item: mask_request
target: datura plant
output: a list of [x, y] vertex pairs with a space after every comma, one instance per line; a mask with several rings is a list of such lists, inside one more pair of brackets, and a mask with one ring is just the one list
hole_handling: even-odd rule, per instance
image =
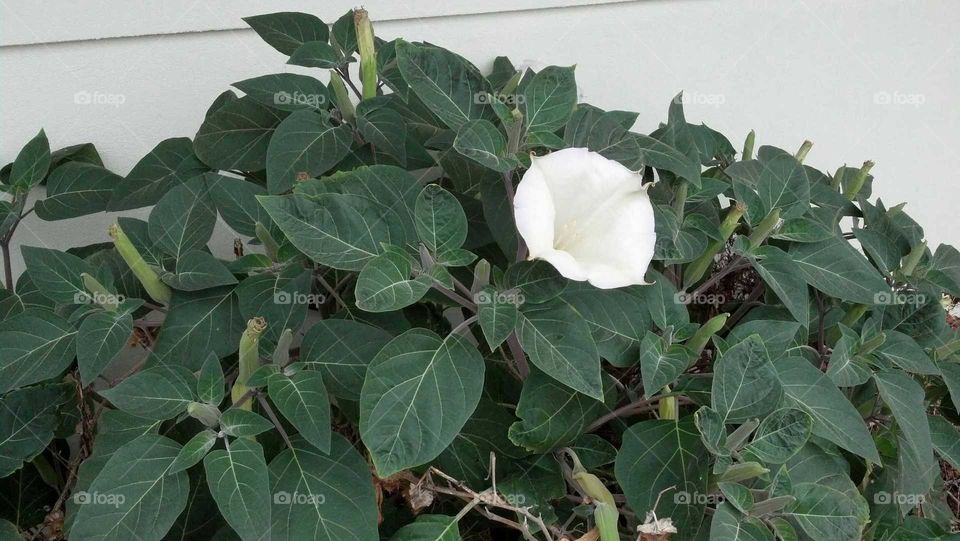
[[[356, 9], [329, 26], [312, 14], [277, 13], [247, 18], [251, 28], [299, 69], [239, 81], [213, 101], [195, 136], [163, 140], [124, 177], [106, 170], [92, 144], [52, 151], [42, 130], [1, 173], [0, 240], [7, 272], [0, 300], [0, 538], [34, 540], [453, 541], [462, 540], [591, 541], [947, 539], [953, 527], [960, 462], [960, 337], [953, 326], [960, 287], [960, 252], [949, 246], [927, 247], [923, 231], [904, 209], [872, 198], [871, 163], [824, 172], [804, 163], [812, 143], [757, 147], [753, 132], [738, 149], [722, 134], [685, 118], [680, 95], [669, 104], [666, 121], [649, 134], [632, 131], [638, 114], [579, 103], [573, 66], [522, 71], [500, 56], [486, 72], [439, 45], [378, 37], [366, 12]], [[123, 215], [79, 248], [21, 247], [26, 269], [14, 282], [9, 258], [14, 234], [24, 216], [53, 221], [147, 207], [140, 219]], [[233, 231], [233, 246], [210, 240], [216, 227]]]

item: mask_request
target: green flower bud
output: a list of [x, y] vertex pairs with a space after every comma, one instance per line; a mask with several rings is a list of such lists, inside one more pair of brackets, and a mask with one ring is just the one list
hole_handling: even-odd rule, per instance
[[360, 71], [362, 86], [362, 99], [368, 99], [376, 96], [378, 81], [376, 66], [376, 59], [373, 28], [366, 9], [354, 9], [354, 20], [356, 29], [358, 50], [360, 55]]
[[157, 274], [145, 261], [118, 224], [112, 224], [109, 229], [109, 233], [114, 242], [115, 247], [117, 251], [140, 282], [150, 297], [157, 302], [163, 304], [169, 304], [172, 294], [170, 287], [163, 283]]

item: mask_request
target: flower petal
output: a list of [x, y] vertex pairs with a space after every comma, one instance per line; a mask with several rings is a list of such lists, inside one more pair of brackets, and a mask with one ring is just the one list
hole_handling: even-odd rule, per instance
[[539, 169], [531, 168], [524, 175], [517, 188], [514, 200], [514, 214], [517, 230], [526, 243], [530, 257], [541, 257], [554, 248], [554, 237], [555, 209], [552, 196], [545, 179]]

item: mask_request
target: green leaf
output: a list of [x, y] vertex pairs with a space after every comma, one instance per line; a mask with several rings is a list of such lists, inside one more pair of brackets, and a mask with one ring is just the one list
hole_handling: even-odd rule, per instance
[[485, 105], [485, 100], [477, 98], [491, 92], [490, 85], [474, 66], [461, 57], [449, 51], [435, 46], [414, 44], [399, 40], [396, 46], [397, 63], [404, 79], [420, 100], [450, 128], [457, 130], [469, 120], [485, 119], [492, 120], [495, 116], [491, 108]]
[[275, 373], [268, 378], [268, 393], [278, 410], [297, 430], [301, 436], [324, 453], [329, 453], [331, 432], [330, 419], [330, 405], [321, 373], [313, 370], [302, 370], [289, 377], [282, 373]]
[[42, 381], [57, 376], [71, 364], [75, 355], [75, 343], [77, 332], [67, 321], [52, 313], [41, 311], [27, 311], [0, 323], [0, 350], [3, 354], [0, 358], [0, 394], [19, 387]]
[[42, 452], [51, 442], [60, 423], [57, 413], [61, 406], [73, 397], [75, 392], [70, 384], [41, 386], [22, 389], [11, 392], [0, 399], [0, 477], [6, 477], [21, 467], [25, 461], [29, 461]]
[[295, 50], [291, 55], [287, 63], [293, 65], [326, 69], [335, 69], [344, 62], [344, 59], [333, 46], [323, 41], [311, 41], [306, 42]]
[[241, 316], [233, 287], [228, 286], [195, 292], [185, 292], [175, 291], [164, 323], [153, 349], [153, 357], [162, 364], [182, 365], [192, 369], [199, 369], [205, 359], [204, 353], [212, 351], [221, 358], [236, 352], [245, 323]]
[[81, 381], [84, 387], [88, 386], [127, 347], [128, 341], [134, 330], [133, 319], [129, 310], [119, 309], [112, 311], [100, 311], [87, 316], [80, 325], [77, 337], [77, 358]]
[[928, 415], [927, 418], [929, 425], [932, 445], [937, 454], [956, 468], [960, 467], [960, 430], [949, 421], [943, 417], [938, 415]]
[[364, 139], [373, 145], [376, 150], [394, 158], [400, 165], [405, 166], [407, 161], [406, 145], [407, 141], [407, 129], [406, 122], [400, 113], [386, 107], [381, 107], [371, 110], [359, 109], [357, 119], [357, 127]]
[[22, 246], [21, 251], [29, 275], [41, 293], [46, 297], [59, 304], [82, 304], [87, 302], [89, 298], [80, 275], [86, 273], [92, 276], [97, 275], [96, 271], [87, 263], [78, 257], [68, 253], [52, 249], [27, 246]]
[[727, 501], [742, 513], [748, 513], [754, 504], [754, 499], [752, 494], [748, 488], [741, 484], [732, 482], [718, 482], [718, 487]]
[[172, 288], [184, 291], [196, 291], [226, 285], [236, 284], [237, 280], [222, 262], [206, 252], [198, 250], [191, 250], [182, 255], [177, 262], [176, 273], [165, 273], [161, 276], [162, 280]]
[[169, 419], [185, 412], [187, 404], [195, 399], [196, 378], [188, 369], [177, 366], [157, 366], [137, 373], [111, 388], [99, 392], [116, 407], [132, 415], [149, 419], [162, 420]]
[[244, 97], [227, 103], [204, 120], [194, 140], [194, 151], [201, 160], [212, 168], [226, 170], [237, 169], [245, 171], [257, 171], [265, 169], [267, 165], [267, 151], [272, 135], [287, 114], [274, 108], [264, 106], [251, 97]]
[[386, 477], [404, 469], [423, 464], [435, 458], [450, 444], [474, 411], [479, 400], [484, 378], [484, 364], [480, 353], [460, 335], [451, 335], [444, 339], [425, 329], [413, 329], [395, 338], [385, 345], [370, 364], [361, 394], [360, 411], [360, 434], [369, 451], [379, 476]]
[[115, 452], [85, 492], [74, 492], [73, 500], [80, 503], [69, 538], [79, 540], [126, 540], [161, 541], [188, 503], [189, 482], [185, 472], [170, 474], [170, 469], [181, 448], [179, 444], [163, 436], [148, 434], [137, 438]]
[[266, 225], [270, 223], [270, 217], [257, 200], [256, 196], [267, 194], [265, 188], [257, 184], [243, 180], [213, 173], [207, 173], [204, 177], [207, 183], [210, 196], [220, 215], [227, 224], [236, 232], [246, 236], [252, 237], [256, 236], [256, 223]]
[[437, 466], [446, 473], [464, 481], [469, 486], [482, 486], [489, 473], [491, 451], [501, 460], [518, 457], [524, 454], [521, 449], [515, 446], [508, 437], [508, 427], [516, 419], [505, 407], [486, 397], [482, 397], [474, 413], [450, 445], [436, 459]]
[[546, 453], [554, 449], [571, 443], [582, 434], [588, 425], [604, 411], [604, 402], [572, 390], [539, 371], [534, 371], [524, 382], [516, 413], [520, 420], [510, 425], [509, 438], [514, 444], [536, 453]]
[[519, 101], [528, 133], [541, 131], [552, 132], [565, 125], [572, 114], [577, 102], [577, 86], [574, 73], [574, 67], [564, 67], [550, 66], [537, 73], [523, 91], [523, 100]]
[[25, 539], [20, 534], [18, 527], [14, 524], [4, 519], [0, 519], [0, 537], [9, 541], [22, 541]]
[[647, 330], [640, 347], [640, 365], [645, 397], [653, 397], [667, 385], [672, 383], [696, 360], [693, 352], [688, 348], [682, 345], [671, 345], [661, 337]]
[[262, 449], [258, 443], [247, 439], [236, 439], [228, 443], [226, 450], [215, 450], [206, 455], [203, 461], [208, 487], [225, 520], [243, 541], [262, 541], [270, 538], [271, 530], [271, 513], [270, 480]]
[[757, 191], [765, 210], [769, 212], [775, 209], [781, 209], [781, 219], [796, 218], [810, 210], [810, 182], [802, 165], [795, 157], [785, 153], [776, 155], [769, 160], [761, 159], [762, 171], [757, 182]]
[[767, 463], [782, 464], [796, 454], [809, 438], [812, 431], [813, 418], [802, 410], [790, 408], [783, 408], [775, 411], [763, 419], [753, 439], [746, 449], [751, 453]]
[[310, 271], [297, 265], [292, 265], [285, 268], [277, 274], [263, 273], [246, 278], [237, 289], [241, 313], [246, 320], [262, 316], [267, 322], [267, 328], [260, 339], [262, 349], [267, 352], [272, 351], [285, 329], [298, 330], [307, 316], [308, 304], [314, 303], [317, 297], [311, 295], [312, 276]]
[[47, 182], [46, 198], [37, 202], [34, 207], [39, 218], [48, 221], [67, 219], [105, 211], [115, 186], [121, 181], [121, 177], [99, 166], [80, 162], [70, 162], [57, 168], [51, 173]]
[[520, 312], [517, 334], [523, 349], [529, 356], [532, 363], [551, 377], [573, 389], [599, 400], [603, 397], [599, 354], [588, 325], [576, 311], [568, 305], [557, 304], [533, 307]]
[[363, 323], [347, 320], [328, 319], [316, 322], [306, 333], [301, 344], [300, 360], [317, 369], [323, 374], [325, 386], [334, 396], [352, 401], [360, 400], [360, 390], [363, 385], [368, 366], [383, 346], [393, 337], [384, 330]]
[[360, 309], [371, 312], [386, 312], [398, 310], [415, 303], [421, 299], [431, 287], [432, 279], [424, 274], [411, 280], [412, 258], [401, 251], [388, 250], [369, 261], [363, 268], [358, 277], [355, 291], [357, 305]]
[[[617, 481], [622, 488], [630, 506], [638, 515], [654, 510], [654, 505], [660, 500], [655, 510], [659, 517], [672, 517], [681, 538], [691, 538], [698, 528], [703, 516], [703, 503], [698, 496], [707, 494], [707, 475], [709, 471], [709, 462], [703, 459], [706, 454], [691, 415], [677, 421], [653, 420], [633, 424], [623, 435], [623, 442], [615, 463], [615, 473]], [[671, 487], [676, 489], [666, 492], [677, 496], [660, 497], [662, 491]], [[687, 497], [678, 497], [683, 492]]]
[[796, 267], [790, 255], [775, 247], [768, 246], [764, 248], [764, 258], [760, 260], [753, 260], [753, 267], [760, 275], [766, 284], [773, 291], [795, 319], [802, 325], [806, 326], [810, 320], [808, 287], [802, 276], [796, 272]]
[[416, 200], [415, 213], [415, 223], [418, 236], [432, 253], [439, 255], [460, 248], [467, 238], [467, 219], [462, 207], [455, 197], [437, 184], [428, 184], [420, 193]]
[[267, 187], [270, 194], [279, 194], [288, 191], [299, 181], [316, 177], [330, 169], [349, 154], [352, 137], [351, 129], [347, 125], [333, 126], [324, 115], [311, 111], [298, 111], [291, 114], [280, 123], [270, 141], [267, 151]]
[[25, 193], [38, 184], [46, 177], [51, 164], [51, 154], [48, 139], [43, 129], [35, 136], [21, 149], [12, 165], [8, 184]]
[[752, 335], [726, 350], [715, 363], [714, 375], [712, 383], [712, 406], [721, 416], [726, 424], [743, 422], [755, 417], [762, 417], [774, 409], [782, 395], [782, 391], [775, 383], [776, 373], [765, 344], [758, 335]]
[[493, 288], [488, 286], [476, 294], [474, 299], [478, 308], [477, 314], [480, 327], [490, 349], [494, 350], [513, 333], [517, 325], [519, 314], [517, 305], [508, 298], [500, 294]]
[[168, 471], [168, 475], [177, 473], [188, 469], [199, 463], [205, 457], [207, 453], [215, 444], [218, 438], [217, 433], [209, 429], [205, 429], [194, 436], [181, 448]]
[[763, 524], [756, 519], [742, 516], [730, 501], [719, 505], [713, 515], [710, 525], [710, 541], [726, 541], [730, 540], [745, 541], [774, 541], [774, 536]]
[[700, 187], [700, 164], [673, 147], [648, 136], [634, 133], [625, 133], [623, 138], [611, 144], [597, 148], [591, 148], [608, 158], [615, 160], [632, 170], [638, 170], [645, 166], [666, 170], [685, 179], [695, 187]]
[[291, 73], [278, 73], [257, 77], [234, 83], [233, 86], [241, 90], [249, 97], [266, 106], [286, 111], [313, 110], [324, 110], [328, 108], [329, 102], [329, 94], [322, 82], [312, 77]]
[[401, 528], [395, 532], [389, 541], [461, 541], [461, 537], [457, 519], [446, 515], [433, 515], [429, 514], [417, 517], [416, 521]]
[[508, 154], [506, 147], [507, 142], [502, 132], [490, 121], [482, 119], [467, 121], [458, 128], [453, 147], [461, 154], [488, 168], [501, 172], [506, 172], [520, 165], [514, 156]]
[[526, 303], [536, 304], [546, 302], [560, 295], [568, 283], [550, 263], [540, 260], [515, 262], [508, 267], [503, 279], [505, 289], [519, 289], [522, 296], [521, 304]]
[[914, 339], [903, 333], [887, 329], [884, 333], [886, 338], [882, 345], [876, 350], [877, 355], [893, 363], [904, 370], [912, 373], [929, 375], [941, 373], [939, 369]]
[[221, 418], [220, 426], [224, 433], [230, 436], [241, 437], [250, 437], [255, 436], [273, 428], [274, 426], [269, 420], [251, 411], [233, 407], [224, 412]]
[[215, 353], [211, 352], [207, 357], [200, 369], [197, 384], [197, 397], [202, 401], [214, 405], [219, 405], [223, 399], [225, 392], [225, 379], [220, 360]]
[[378, 510], [374, 494], [374, 487], [367, 462], [342, 435], [336, 434], [331, 438], [330, 454], [323, 454], [301, 441], [294, 441], [294, 449], [284, 449], [270, 463], [270, 491], [273, 495], [271, 536], [272, 541], [375, 541], [379, 539], [377, 528]]
[[830, 240], [816, 243], [798, 243], [793, 245], [789, 253], [795, 263], [794, 268], [807, 283], [830, 296], [853, 302], [871, 305], [877, 303], [877, 296], [885, 293], [889, 294], [890, 288], [881, 277], [877, 270], [868, 263], [866, 259], [847, 242], [837, 236]]
[[[899, 482], [897, 487], [903, 494], [926, 494], [932, 489], [935, 477], [940, 474], [939, 464], [934, 456], [930, 430], [927, 420], [924, 388], [905, 372], [889, 370], [875, 373], [874, 378], [880, 395], [893, 414], [900, 431], [898, 442]], [[918, 502], [911, 503], [906, 501], [899, 504], [902, 513], [907, 514]]]
[[727, 430], [723, 422], [723, 418], [713, 409], [707, 406], [702, 406], [695, 412], [694, 417], [696, 427], [701, 435], [701, 439], [705, 447], [713, 454], [719, 456], [729, 456], [729, 450], [726, 445], [728, 438]]
[[164, 195], [150, 213], [149, 220], [149, 234], [153, 242], [165, 253], [178, 259], [188, 252], [205, 248], [212, 235], [216, 222], [216, 212], [203, 177], [195, 177], [191, 180], [173, 188]]
[[774, 365], [785, 395], [795, 406], [811, 415], [814, 419], [813, 434], [826, 439], [851, 452], [878, 464], [880, 460], [876, 447], [863, 419], [847, 398], [827, 376], [802, 357], [786, 357], [777, 361]]
[[194, 154], [192, 141], [185, 137], [164, 139], [144, 156], [114, 188], [107, 209], [111, 211], [127, 210], [156, 204], [170, 189], [189, 180], [207, 169]]
[[329, 36], [329, 27], [315, 15], [297, 12], [278, 12], [242, 18], [257, 32], [263, 40], [280, 52], [286, 55], [290, 55], [305, 42], [320, 41], [327, 41]]
[[293, 245], [314, 261], [337, 269], [357, 271], [362, 269], [367, 262], [381, 253], [381, 243], [404, 246], [406, 238], [400, 216], [392, 213], [383, 205], [371, 199], [351, 194], [324, 194], [312, 199], [294, 193], [294, 196], [258, 196], [259, 201]]
[[784, 510], [797, 521], [805, 533], [813, 539], [847, 540], [854, 541], [860, 539], [865, 525], [868, 519], [861, 506], [849, 496], [831, 487], [814, 483], [802, 483], [795, 486], [793, 495], [797, 497], [797, 501]]
[[667, 278], [652, 269], [647, 275], [646, 280], [652, 285], [627, 289], [628, 292], [643, 300], [656, 327], [664, 331], [669, 327], [677, 328], [689, 323], [689, 314], [687, 308], [677, 290]]

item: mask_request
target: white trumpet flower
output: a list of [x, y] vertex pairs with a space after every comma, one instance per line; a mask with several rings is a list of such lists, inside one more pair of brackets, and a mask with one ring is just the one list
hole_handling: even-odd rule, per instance
[[653, 208], [640, 174], [585, 148], [568, 148], [540, 157], [532, 157], [531, 165], [519, 183], [514, 201], [514, 213], [518, 231], [526, 243], [530, 257], [548, 261], [564, 276], [572, 280], [587, 281], [598, 288], [609, 289], [646, 283], [644, 277], [653, 256], [656, 237]]

